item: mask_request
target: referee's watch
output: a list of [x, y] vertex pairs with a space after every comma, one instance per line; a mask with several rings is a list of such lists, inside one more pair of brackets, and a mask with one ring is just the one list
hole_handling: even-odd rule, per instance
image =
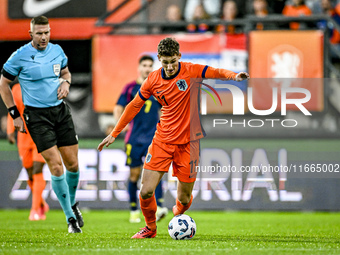
[[64, 82], [66, 82], [70, 85], [72, 84], [67, 80], [65, 78]]

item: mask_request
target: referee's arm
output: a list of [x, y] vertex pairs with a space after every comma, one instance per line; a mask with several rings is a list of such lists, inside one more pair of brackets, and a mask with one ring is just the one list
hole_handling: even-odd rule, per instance
[[7, 78], [2, 75], [1, 74], [0, 83], [0, 92], [2, 99], [5, 104], [7, 108], [11, 108], [11, 107], [15, 106], [15, 105], [12, 93], [10, 87], [11, 80]]

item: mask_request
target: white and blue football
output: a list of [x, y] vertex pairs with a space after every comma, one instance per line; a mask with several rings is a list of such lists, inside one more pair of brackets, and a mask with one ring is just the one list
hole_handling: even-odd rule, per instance
[[177, 240], [187, 240], [191, 239], [195, 236], [196, 230], [196, 224], [194, 220], [189, 216], [184, 214], [181, 214], [174, 217], [173, 218], [169, 223], [168, 228], [169, 235], [170, 235], [172, 239]]

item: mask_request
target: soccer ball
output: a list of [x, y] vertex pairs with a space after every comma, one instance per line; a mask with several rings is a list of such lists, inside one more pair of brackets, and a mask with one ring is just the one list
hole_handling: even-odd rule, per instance
[[187, 240], [191, 239], [195, 236], [196, 230], [196, 224], [194, 220], [189, 216], [184, 214], [181, 214], [174, 217], [173, 218], [169, 223], [168, 228], [169, 235], [175, 240]]

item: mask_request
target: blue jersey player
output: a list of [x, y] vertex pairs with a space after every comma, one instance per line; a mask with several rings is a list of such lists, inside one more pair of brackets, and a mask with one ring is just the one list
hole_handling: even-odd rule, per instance
[[[12, 93], [9, 86], [12, 81], [18, 76], [25, 108], [23, 116], [30, 134], [39, 152], [44, 158], [50, 170], [52, 187], [58, 199], [65, 214], [69, 233], [81, 233], [84, 222], [75, 199], [76, 192], [79, 180], [78, 157], [78, 140], [75, 131], [70, 110], [63, 100], [68, 95], [71, 82], [71, 74], [68, 68], [68, 59], [59, 45], [50, 43], [50, 28], [48, 19], [42, 15], [31, 19], [29, 34], [32, 40], [13, 53], [4, 65], [1, 72], [0, 89], [1, 96], [13, 120], [15, 128], [21, 132], [26, 132], [23, 121], [14, 102]], [[67, 170], [64, 175], [63, 162]]]
[[[153, 138], [159, 118], [159, 113], [161, 106], [155, 98], [151, 97], [146, 101], [144, 106], [136, 116], [129, 124], [125, 137], [125, 149], [127, 156], [127, 160], [126, 164], [130, 167], [130, 174], [128, 186], [128, 190], [130, 198], [130, 223], [139, 223], [140, 221], [139, 210], [137, 210], [137, 182], [140, 176], [143, 163], [145, 157], [149, 146]], [[131, 82], [125, 86], [119, 99], [114, 109], [114, 118], [116, 122], [121, 115], [125, 106], [133, 99], [140, 89], [142, 83], [147, 77], [149, 73], [153, 71], [153, 57], [144, 54], [139, 60], [139, 67], [138, 65], [139, 76], [136, 81]], [[155, 192], [157, 203], [157, 208], [156, 217], [158, 221], [167, 215], [168, 211], [167, 207], [162, 207], [163, 198], [162, 189], [162, 182], [160, 182]]]

